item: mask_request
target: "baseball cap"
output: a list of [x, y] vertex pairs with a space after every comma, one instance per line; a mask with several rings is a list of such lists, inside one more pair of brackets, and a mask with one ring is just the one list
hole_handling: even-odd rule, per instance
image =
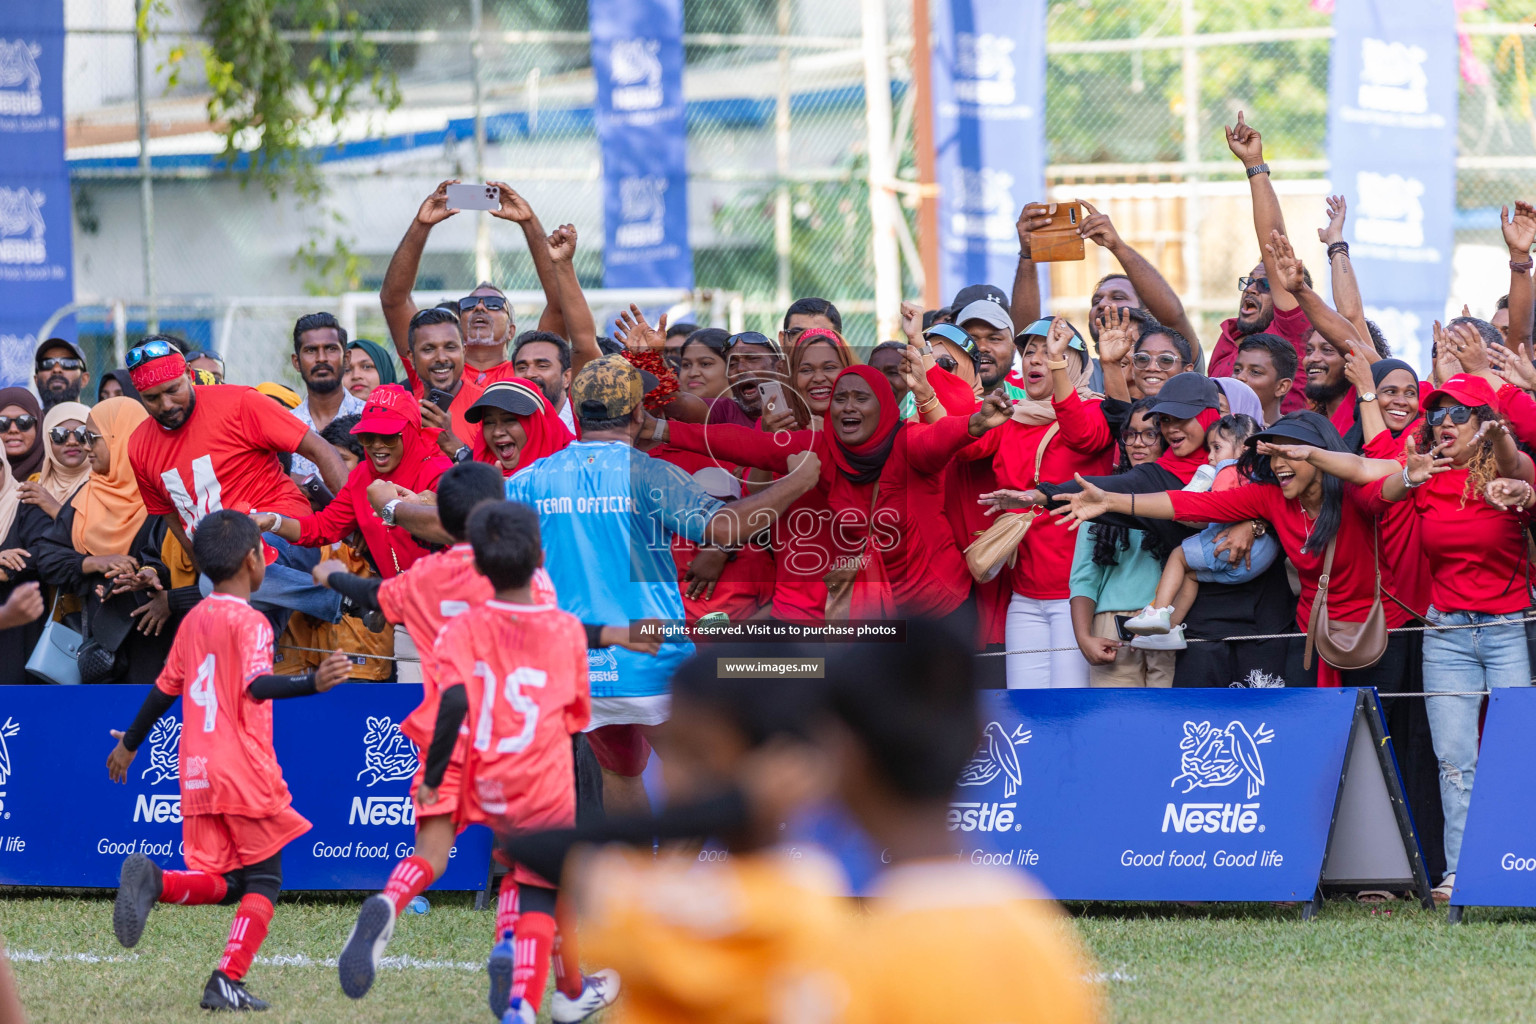
[[985, 299], [981, 299], [972, 302], [960, 309], [954, 318], [954, 324], [961, 325], [973, 320], [981, 320], [998, 329], [1013, 331], [1013, 324], [1007, 310], [995, 302]]
[[742, 497], [741, 481], [720, 466], [706, 466], [694, 472], [691, 477], [707, 494], [721, 500], [733, 500]]
[[64, 338], [55, 336], [42, 341], [36, 348], [34, 354], [34, 365], [46, 350], [55, 347], [66, 347], [77, 358], [84, 362], [86, 358], [82, 350], [76, 343]]
[[291, 410], [297, 407], [302, 400], [298, 394], [291, 389], [275, 382], [264, 382], [257, 385], [255, 390], [272, 398]]
[[[1043, 338], [1047, 336], [1056, 317], [1048, 317], [1038, 319], [1019, 331], [1015, 338], [1015, 343], [1020, 345], [1020, 340], [1028, 336], [1038, 336]], [[1068, 321], [1068, 326], [1072, 328], [1073, 338], [1067, 346], [1086, 354], [1087, 349], [1086, 344], [1077, 328]]]
[[1450, 377], [1439, 387], [1428, 393], [1422, 400], [1421, 407], [1425, 410], [1431, 409], [1438, 398], [1448, 397], [1463, 405], [1471, 407], [1486, 406], [1497, 407], [1497, 398], [1492, 388], [1483, 377], [1462, 373]]
[[[621, 355], [607, 355], [590, 362], [575, 376], [570, 388], [569, 399], [578, 419], [617, 419], [630, 415], [648, 392], [658, 386], [659, 382], [655, 376], [636, 367]], [[589, 403], [602, 408], [589, 408]]]
[[1219, 409], [1219, 388], [1210, 378], [1195, 372], [1185, 372], [1166, 379], [1148, 412], [1156, 414], [1166, 415], [1182, 420], [1194, 418], [1204, 409]]
[[989, 284], [976, 284], [960, 288], [949, 307], [954, 310], [962, 310], [967, 306], [980, 301], [990, 302], [1001, 307], [1006, 314], [1009, 304], [1009, 297], [1000, 289]]
[[492, 383], [463, 415], [467, 423], [478, 423], [482, 421], [487, 410], [495, 408], [520, 416], [535, 415], [542, 411], [543, 404], [530, 386], [520, 381], [505, 380]]
[[414, 396], [398, 385], [386, 385], [377, 388], [371, 393], [357, 424], [349, 432], [354, 435], [365, 433], [384, 434], [401, 434], [408, 424], [420, 428], [422, 422], [420, 407]]
[[962, 330], [953, 324], [945, 323], [936, 323], [924, 332], [924, 337], [931, 339], [939, 339], [948, 341], [965, 351], [974, 360], [978, 360], [980, 354], [974, 341]]
[[[1307, 412], [1296, 412], [1283, 417], [1265, 430], [1249, 436], [1245, 443], [1248, 447], [1254, 447], [1261, 442], [1302, 443], [1316, 447], [1329, 447], [1328, 440], [1320, 425], [1325, 424], [1331, 427], [1331, 423], [1319, 414]], [[1332, 431], [1334, 441], [1339, 439], [1337, 431]], [[1165, 391], [1172, 379], [1163, 386]]]

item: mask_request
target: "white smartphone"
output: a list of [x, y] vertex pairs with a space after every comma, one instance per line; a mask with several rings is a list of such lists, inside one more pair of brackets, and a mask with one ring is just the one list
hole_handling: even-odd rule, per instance
[[784, 398], [781, 382], [771, 380], [759, 382], [758, 386], [761, 408], [765, 411], [769, 409], [780, 410], [787, 408]]
[[473, 184], [452, 184], [447, 186], [447, 205], [450, 209], [461, 210], [481, 210], [486, 211], [498, 209], [500, 205], [499, 188], [491, 185]]

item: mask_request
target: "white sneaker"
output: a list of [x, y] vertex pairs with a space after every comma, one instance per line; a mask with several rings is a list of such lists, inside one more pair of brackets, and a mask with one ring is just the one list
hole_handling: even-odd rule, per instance
[[1172, 606], [1157, 608], [1149, 605], [1139, 614], [1126, 621], [1125, 626], [1129, 632], [1140, 635], [1159, 635], [1169, 633], [1171, 628], [1171, 617], [1174, 610]]
[[1172, 626], [1165, 634], [1138, 635], [1130, 643], [1131, 648], [1146, 650], [1183, 650], [1188, 647], [1184, 635], [1184, 625]]
[[583, 988], [581, 994], [575, 999], [567, 997], [557, 989], [554, 993], [551, 1008], [551, 1019], [554, 1024], [577, 1024], [615, 1001], [620, 991], [620, 976], [613, 969], [605, 969], [583, 977]]
[[395, 923], [394, 904], [382, 894], [375, 894], [364, 901], [357, 919], [338, 960], [338, 974], [344, 993], [352, 999], [361, 999], [371, 988], [383, 952], [391, 938]]
[[501, 1024], [537, 1024], [537, 1014], [528, 1002], [520, 998], [512, 998], [508, 1008], [501, 1017]]

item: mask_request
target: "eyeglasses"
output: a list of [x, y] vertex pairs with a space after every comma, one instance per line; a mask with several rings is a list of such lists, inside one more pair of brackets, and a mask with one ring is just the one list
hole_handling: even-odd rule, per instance
[[1132, 360], [1135, 367], [1142, 369], [1150, 368], [1155, 362], [1158, 369], [1167, 371], [1183, 364], [1180, 357], [1171, 353], [1162, 353], [1155, 356], [1150, 353], [1138, 352], [1133, 355]]
[[954, 373], [959, 364], [957, 360], [953, 356], [946, 354], [939, 354], [935, 356], [935, 364], [947, 372]]
[[85, 364], [83, 360], [72, 357], [48, 357], [37, 360], [36, 367], [37, 371], [41, 372], [54, 369], [62, 369], [68, 371], [84, 370]]
[[9, 432], [13, 426], [20, 432], [25, 432], [33, 429], [38, 422], [32, 414], [22, 414], [16, 417], [0, 416], [0, 433]]
[[157, 340], [137, 346], [128, 352], [125, 360], [127, 368], [131, 370], [147, 362], [175, 354], [179, 354], [179, 350], [169, 342]]
[[63, 445], [69, 442], [71, 438], [88, 447], [93, 445], [102, 436], [91, 432], [83, 427], [71, 429], [56, 427], [50, 431], [50, 438], [55, 445]]
[[496, 295], [480, 296], [471, 295], [462, 298], [457, 302], [460, 312], [467, 312], [473, 309], [478, 305], [483, 305], [487, 311], [499, 311], [505, 309], [507, 305], [506, 297]]
[[1156, 444], [1159, 438], [1159, 431], [1155, 429], [1138, 430], [1124, 429], [1120, 435], [1121, 441], [1127, 445], [1151, 446]]
[[1239, 292], [1244, 292], [1252, 285], [1256, 286], [1262, 291], [1266, 293], [1270, 291], [1270, 285], [1268, 279], [1250, 276], [1246, 276], [1238, 279]]
[[[1426, 419], [1430, 426], [1437, 427], [1443, 424], [1448, 417], [1453, 425], [1462, 425], [1467, 423], [1473, 415], [1474, 411], [1471, 407], [1459, 405], [1445, 406], [1429, 411], [1426, 415]], [[0, 423], [4, 422], [4, 418], [0, 416]]]

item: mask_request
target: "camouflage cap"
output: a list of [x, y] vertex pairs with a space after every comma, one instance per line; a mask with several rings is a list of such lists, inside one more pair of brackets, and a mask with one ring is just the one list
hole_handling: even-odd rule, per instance
[[568, 397], [577, 420], [617, 419], [629, 416], [647, 392], [658, 384], [654, 376], [639, 369], [621, 355], [615, 354], [601, 357], [586, 364], [572, 382]]

